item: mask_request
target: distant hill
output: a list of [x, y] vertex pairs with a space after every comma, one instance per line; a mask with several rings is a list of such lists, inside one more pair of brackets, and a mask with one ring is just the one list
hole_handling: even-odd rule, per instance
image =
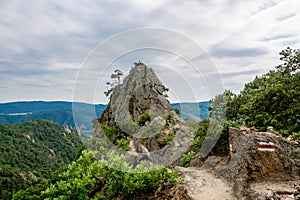
[[[62, 125], [66, 124], [75, 127], [74, 116], [76, 116], [77, 127], [78, 126], [86, 127], [84, 129], [88, 130], [92, 130], [91, 116], [98, 116], [102, 113], [106, 106], [107, 105], [99, 104], [95, 105], [91, 104], [75, 102], [76, 103], [61, 101], [53, 101], [49, 102], [43, 101], [30, 101], [26, 102], [22, 102], [0, 103], [0, 124], [14, 124], [23, 123], [31, 120], [42, 119], [50, 120], [58, 123]], [[76, 107], [76, 110], [72, 113], [73, 107]], [[91, 112], [95, 112], [95, 114]]]
[[[29, 101], [27, 102], [22, 102], [0, 103], [0, 124], [17, 124], [26, 122], [31, 120], [44, 119], [53, 121], [63, 125], [63, 124], [70, 125], [75, 128], [74, 116], [76, 116], [76, 125], [80, 127], [81, 130], [89, 132], [92, 128], [91, 120], [95, 115], [99, 117], [107, 105], [102, 104], [92, 104], [76, 102], [75, 103], [63, 101], [53, 101], [49, 102], [43, 101]], [[205, 118], [209, 118], [209, 112], [207, 108], [211, 104], [207, 101], [202, 102], [190, 103], [175, 103], [171, 104], [172, 108], [177, 108], [180, 112], [182, 118], [194, 119], [198, 121]], [[74, 106], [76, 109], [72, 112]]]
[[30, 121], [23, 124], [5, 125], [0, 125], [0, 199], [11, 199], [11, 193], [26, 187], [43, 178], [49, 178], [52, 172], [56, 171], [60, 168], [65, 166], [75, 160], [77, 153], [77, 149], [82, 143], [77, 133], [69, 129], [66, 129], [57, 123], [46, 120], [38, 120], [34, 121]]
[[193, 119], [197, 121], [199, 121], [205, 118], [209, 118], [209, 112], [208, 107], [211, 106], [210, 102], [208, 101], [202, 101], [204, 102], [188, 103], [175, 103], [171, 104], [171, 106], [173, 109], [177, 108], [180, 112], [181, 119], [182, 118]]
[[77, 102], [57, 101], [21, 101], [19, 102], [0, 103], [0, 114], [8, 114], [21, 113], [19, 114], [25, 113], [47, 111], [68, 110], [72, 111], [72, 106], [75, 106], [73, 105], [80, 107], [83, 111], [84, 109], [88, 109], [91, 107], [95, 107], [98, 114], [103, 112], [101, 111], [107, 106], [103, 104], [95, 104], [97, 105], [92, 104]]

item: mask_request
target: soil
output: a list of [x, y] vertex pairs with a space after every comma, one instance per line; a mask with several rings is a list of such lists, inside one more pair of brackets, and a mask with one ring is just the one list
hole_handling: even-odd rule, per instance
[[192, 197], [193, 199], [198, 200], [204, 200], [202, 199], [211, 200], [234, 200], [233, 192], [231, 187], [230, 187], [228, 183], [221, 179], [216, 177], [212, 174], [206, 170], [202, 169], [199, 169], [191, 167], [187, 168], [177, 167], [177, 168], [183, 175], [185, 183], [185, 185], [188, 191], [188, 195]]

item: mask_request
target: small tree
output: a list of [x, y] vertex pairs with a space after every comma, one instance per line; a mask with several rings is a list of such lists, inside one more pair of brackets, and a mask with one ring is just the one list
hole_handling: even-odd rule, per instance
[[111, 73], [111, 79], [116, 79], [117, 80], [117, 84], [120, 84], [120, 77], [123, 76], [123, 72], [118, 69], [117, 70], [116, 69], [112, 75]]
[[109, 97], [111, 93], [113, 90], [113, 88], [121, 83], [121, 76], [123, 76], [123, 72], [121, 70], [117, 69], [113, 71], [115, 72], [111, 74], [111, 77], [112, 81], [110, 82], [106, 82], [106, 85], [109, 86], [109, 89], [106, 91], [104, 93], [106, 97]]

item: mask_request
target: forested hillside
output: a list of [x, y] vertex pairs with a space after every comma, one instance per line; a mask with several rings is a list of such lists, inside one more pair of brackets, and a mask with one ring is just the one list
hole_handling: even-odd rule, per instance
[[58, 124], [47, 120], [38, 120], [36, 121], [30, 121], [23, 124], [11, 125], [0, 125], [0, 195], [1, 199], [11, 199], [11, 194], [34, 183], [50, 177], [51, 173], [56, 171], [60, 168], [65, 166], [75, 160], [77, 149], [82, 144], [78, 134], [68, 128], [65, 128]]

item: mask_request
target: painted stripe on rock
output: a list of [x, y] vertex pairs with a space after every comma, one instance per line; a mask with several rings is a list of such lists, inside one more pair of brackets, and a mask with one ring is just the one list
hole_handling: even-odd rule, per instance
[[265, 143], [267, 142], [259, 142], [259, 146], [258, 150], [261, 151], [268, 151], [272, 152], [275, 151], [275, 144], [271, 142]]

